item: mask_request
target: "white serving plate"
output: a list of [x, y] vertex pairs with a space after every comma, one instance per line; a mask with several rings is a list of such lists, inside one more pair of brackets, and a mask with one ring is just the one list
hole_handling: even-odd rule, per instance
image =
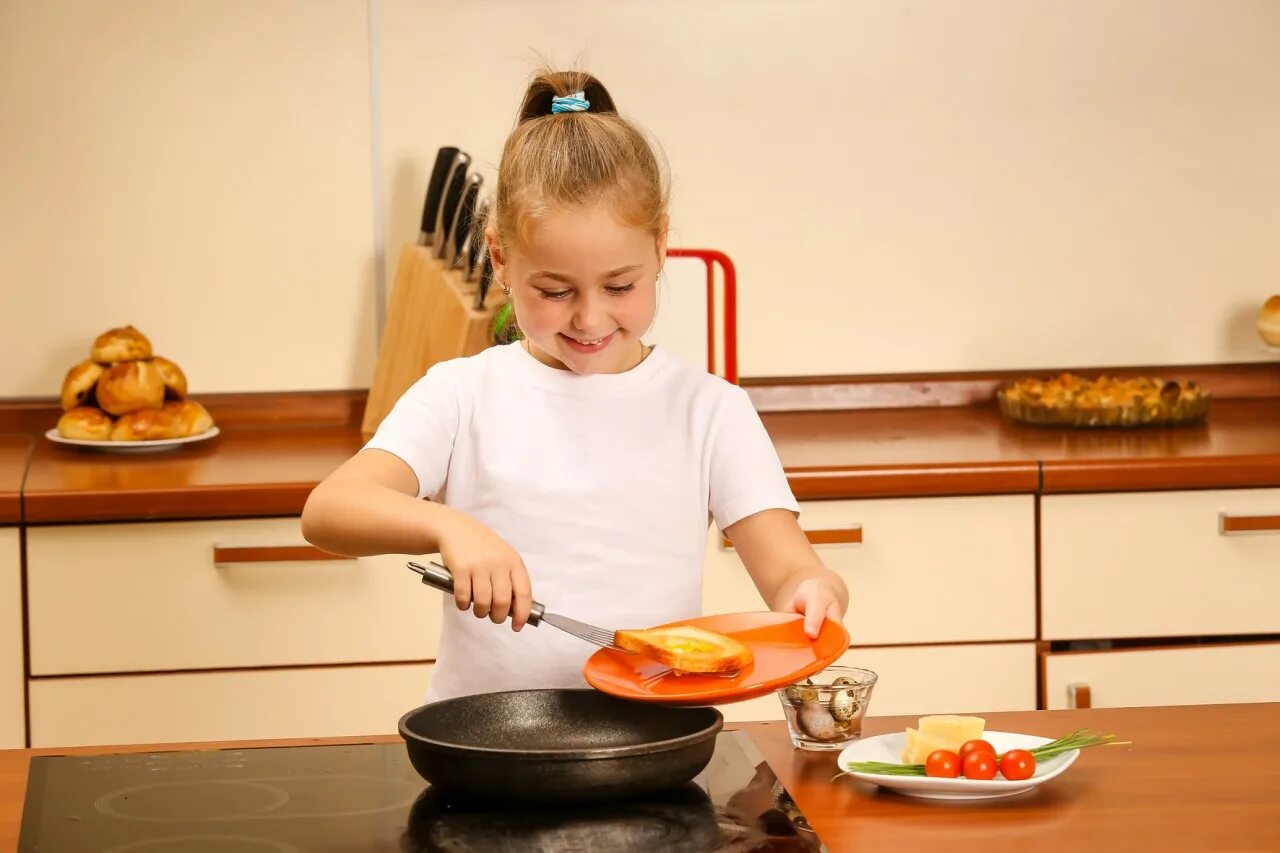
[[[1079, 750], [1072, 750], [1038, 763], [1032, 778], [1020, 781], [1009, 781], [998, 774], [993, 780], [977, 780], [920, 776], [899, 776], [848, 771], [852, 777], [878, 785], [905, 795], [932, 799], [963, 800], [987, 799], [1013, 796], [1035, 788], [1064, 772], [1078, 757]], [[842, 750], [838, 757], [839, 768], [846, 772], [850, 762], [870, 761], [900, 763], [905, 744], [905, 732], [899, 732], [859, 740]], [[1050, 743], [1053, 739], [1031, 735], [993, 731], [986, 731], [983, 736], [1000, 754], [1012, 749], [1030, 749]]]
[[73, 439], [62, 436], [54, 429], [47, 430], [44, 435], [47, 439], [56, 443], [105, 451], [127, 453], [160, 450], [176, 446], [204, 441], [215, 437], [221, 431], [215, 426], [198, 435], [178, 438], [136, 441], [102, 441]]

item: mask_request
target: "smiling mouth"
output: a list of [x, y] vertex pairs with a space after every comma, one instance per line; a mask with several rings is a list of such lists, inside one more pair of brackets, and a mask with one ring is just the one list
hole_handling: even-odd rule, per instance
[[570, 347], [581, 352], [593, 352], [601, 349], [608, 344], [614, 333], [602, 337], [591, 339], [580, 339], [561, 333], [561, 337], [563, 337]]

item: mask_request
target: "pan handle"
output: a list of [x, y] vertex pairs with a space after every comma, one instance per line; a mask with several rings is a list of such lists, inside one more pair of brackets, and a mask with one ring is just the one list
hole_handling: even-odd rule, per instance
[[[451, 595], [454, 591], [453, 578], [452, 573], [444, 566], [435, 562], [430, 562], [425, 566], [411, 561], [406, 564], [408, 568], [421, 576], [423, 583]], [[540, 623], [545, 609], [543, 605], [535, 601], [532, 605], [528, 624], [536, 626]]]

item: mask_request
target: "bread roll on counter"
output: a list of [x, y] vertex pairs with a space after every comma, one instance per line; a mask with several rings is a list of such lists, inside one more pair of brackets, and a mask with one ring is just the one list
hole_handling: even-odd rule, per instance
[[117, 421], [109, 437], [114, 441], [133, 441], [182, 438], [180, 426], [172, 413], [159, 408], [142, 408], [121, 416]]
[[155, 365], [148, 361], [127, 361], [108, 368], [97, 383], [97, 398], [99, 406], [108, 413], [119, 416], [144, 408], [158, 409], [164, 401], [165, 385]]
[[1260, 311], [1257, 323], [1258, 332], [1268, 345], [1274, 347], [1280, 347], [1280, 295], [1273, 295], [1265, 302]]
[[60, 417], [56, 427], [59, 435], [71, 439], [105, 441], [111, 438], [113, 427], [113, 420], [99, 409], [91, 407], [76, 407], [67, 411]]
[[95, 339], [91, 352], [91, 358], [95, 361], [106, 364], [123, 362], [149, 358], [152, 353], [151, 343], [143, 333], [129, 325], [124, 327], [114, 328], [103, 333]]
[[64, 411], [69, 411], [77, 407], [91, 404], [95, 398], [95, 386], [105, 370], [103, 366], [90, 359], [74, 365], [65, 376], [61, 390], [61, 406]]
[[178, 437], [182, 437], [199, 435], [209, 430], [214, 424], [212, 417], [201, 404], [193, 400], [166, 402], [162, 409], [173, 417], [178, 431]]
[[187, 379], [179, 366], [168, 359], [158, 356], [153, 356], [150, 360], [160, 374], [165, 386], [166, 398], [181, 400], [185, 399], [187, 395]]

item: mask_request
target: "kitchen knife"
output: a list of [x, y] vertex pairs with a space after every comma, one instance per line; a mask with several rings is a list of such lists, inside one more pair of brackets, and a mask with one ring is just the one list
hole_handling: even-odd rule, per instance
[[476, 301], [475, 306], [475, 310], [483, 310], [485, 301], [492, 279], [493, 270], [489, 254], [486, 250], [483, 254]]
[[480, 262], [482, 254], [486, 252], [486, 242], [484, 232], [489, 214], [491, 203], [490, 197], [486, 195], [478, 203], [474, 214], [475, 224], [472, 229], [471, 241], [468, 245], [466, 264], [465, 281], [470, 282], [475, 280], [480, 271]]
[[438, 210], [446, 179], [449, 174], [449, 170], [459, 150], [455, 147], [448, 146], [439, 148], [429, 179], [421, 219], [419, 245], [429, 246], [434, 243], [436, 215]]
[[434, 257], [441, 259], [445, 258], [449, 242], [447, 238], [457, 212], [465, 186], [468, 167], [471, 161], [470, 155], [460, 151], [455, 157], [449, 176], [446, 180], [434, 231], [435, 239], [433, 253]]
[[466, 258], [463, 250], [474, 226], [474, 217], [478, 198], [484, 177], [478, 173], [473, 173], [468, 177], [450, 237], [450, 246], [448, 250], [447, 267], [452, 268], [462, 268]]

